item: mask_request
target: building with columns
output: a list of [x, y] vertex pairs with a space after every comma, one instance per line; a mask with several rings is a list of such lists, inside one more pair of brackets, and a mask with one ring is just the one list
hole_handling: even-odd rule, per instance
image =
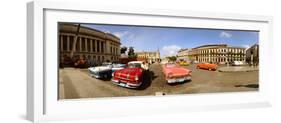
[[154, 52], [153, 51], [147, 52], [149, 51], [135, 52], [137, 54], [137, 58], [140, 59], [146, 60], [150, 63], [155, 62], [160, 62], [160, 51], [158, 50]]
[[188, 54], [190, 59], [193, 61], [203, 62], [216, 63], [228, 63], [234, 61], [245, 61], [246, 59], [246, 49], [242, 47], [238, 47], [228, 46], [225, 44], [215, 44], [211, 45], [204, 45], [196, 47], [191, 49]]
[[189, 57], [188, 53], [189, 53], [191, 49], [185, 48], [187, 49], [181, 49], [178, 51], [177, 58], [178, 60], [182, 60], [189, 61]]
[[[77, 33], [78, 28], [78, 24], [63, 23], [59, 23], [59, 36], [58, 34], [59, 45], [60, 57], [70, 57], [71, 51], [73, 50], [73, 57], [71, 58], [79, 58], [90, 59], [94, 61], [95, 62], [100, 63], [106, 61], [118, 61], [120, 56], [120, 47], [121, 43], [119, 38], [112, 34], [104, 32], [94, 29], [86, 27], [80, 26], [79, 32]], [[78, 34], [77, 36], [77, 40], [75, 48], [73, 49], [72, 49], [76, 34]]]
[[258, 66], [259, 62], [259, 44], [257, 43], [251, 46], [251, 47], [246, 50], [246, 62], [250, 64], [251, 65]]

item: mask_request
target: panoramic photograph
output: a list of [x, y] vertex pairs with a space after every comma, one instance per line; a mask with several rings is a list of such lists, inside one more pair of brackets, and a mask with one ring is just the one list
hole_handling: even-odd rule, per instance
[[259, 91], [259, 32], [252, 30], [238, 30], [218, 29], [198, 28], [176, 27], [166, 27], [127, 25], [117, 25], [86, 23], [69, 23], [59, 22], [58, 25], [58, 90], [59, 99], [103, 98], [116, 97], [155, 96], [186, 94], [215, 93], [240, 92]]

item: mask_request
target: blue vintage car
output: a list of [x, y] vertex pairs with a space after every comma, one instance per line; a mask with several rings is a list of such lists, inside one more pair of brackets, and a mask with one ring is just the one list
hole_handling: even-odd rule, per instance
[[121, 64], [106, 62], [104, 62], [101, 66], [93, 67], [88, 68], [88, 70], [90, 74], [90, 76], [100, 79], [103, 78], [110, 78], [112, 77], [112, 73], [113, 73], [118, 70], [124, 69], [126, 65], [125, 64]]

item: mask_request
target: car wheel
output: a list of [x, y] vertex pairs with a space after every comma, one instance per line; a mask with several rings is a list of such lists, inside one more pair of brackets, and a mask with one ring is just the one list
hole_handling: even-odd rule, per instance
[[210, 71], [213, 69], [209, 68], [209, 72]]

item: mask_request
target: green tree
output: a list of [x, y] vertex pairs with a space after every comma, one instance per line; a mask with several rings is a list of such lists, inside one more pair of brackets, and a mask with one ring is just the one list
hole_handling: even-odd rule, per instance
[[169, 56], [166, 58], [170, 60], [168, 61], [176, 61], [177, 59], [177, 57], [175, 56]]
[[121, 49], [120, 53], [121, 51], [121, 54], [125, 54], [126, 50], [127, 52], [127, 48], [128, 47], [125, 46], [121, 47], [120, 51]]
[[137, 54], [134, 53], [134, 48], [133, 47], [129, 47], [128, 53], [128, 57], [131, 58], [137, 58]]

